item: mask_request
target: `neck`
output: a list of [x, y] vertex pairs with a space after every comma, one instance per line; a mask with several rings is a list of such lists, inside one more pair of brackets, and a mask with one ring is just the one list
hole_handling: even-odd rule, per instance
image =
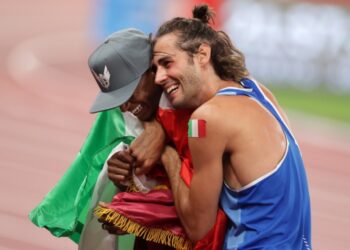
[[201, 77], [202, 76], [200, 80], [202, 86], [200, 90], [198, 101], [195, 105], [197, 107], [208, 101], [210, 99], [215, 96], [216, 93], [221, 89], [227, 87], [233, 87], [242, 88], [241, 84], [238, 83], [233, 81], [223, 80], [218, 76], [212, 67], [209, 67], [205, 68], [201, 73]]
[[231, 87], [242, 88], [241, 84], [238, 83], [233, 81], [224, 80], [220, 79], [216, 74], [214, 77], [208, 78], [205, 79], [205, 83], [204, 85], [205, 87], [204, 92], [207, 99], [207, 100], [211, 98], [221, 89], [227, 87]]
[[202, 79], [205, 84], [206, 87], [207, 85], [210, 93], [207, 93], [213, 96], [219, 90], [226, 87], [233, 87], [242, 88], [241, 84], [233, 81], [231, 80], [224, 80], [219, 77], [216, 73], [214, 69], [211, 65], [206, 66], [202, 72], [203, 79], [202, 77]]

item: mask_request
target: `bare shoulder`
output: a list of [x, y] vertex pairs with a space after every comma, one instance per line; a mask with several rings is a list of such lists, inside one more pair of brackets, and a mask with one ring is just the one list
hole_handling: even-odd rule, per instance
[[239, 101], [228, 98], [215, 96], [211, 99], [196, 109], [192, 114], [191, 119], [204, 119], [207, 121], [215, 121], [218, 125], [218, 121], [225, 120], [225, 115], [229, 112], [230, 112], [232, 116], [230, 117], [234, 116], [237, 111], [239, 111], [239, 109], [236, 104], [235, 106], [233, 103], [239, 103]]
[[215, 96], [207, 102], [198, 108], [193, 114], [196, 115], [198, 114], [217, 119], [226, 119], [224, 120], [242, 118], [243, 115], [245, 117], [250, 114], [246, 112], [252, 112], [252, 110], [256, 110], [260, 105], [251, 98], [247, 96]]
[[255, 134], [262, 126], [274, 128], [278, 125], [276, 120], [271, 113], [267, 111], [264, 107], [252, 98], [245, 96], [216, 96], [197, 109], [193, 114], [191, 118], [194, 119], [205, 119], [208, 125], [208, 131], [213, 131], [217, 137], [218, 136], [222, 135], [221, 139], [227, 139], [232, 140], [243, 137], [246, 135], [251, 135], [253, 130]]
[[215, 139], [225, 140], [231, 138], [236, 134], [240, 133], [243, 128], [244, 130], [249, 119], [246, 118], [246, 112], [251, 112], [247, 109], [253, 109], [248, 107], [253, 104], [249, 97], [243, 96], [215, 96], [207, 102], [202, 105], [193, 112], [191, 119], [201, 119], [206, 121], [207, 127], [208, 136], [213, 135]]
[[217, 103], [212, 101], [213, 100], [210, 100], [200, 106], [192, 113], [191, 118], [191, 119], [195, 119], [202, 118], [200, 119], [210, 118], [218, 111], [218, 107]]

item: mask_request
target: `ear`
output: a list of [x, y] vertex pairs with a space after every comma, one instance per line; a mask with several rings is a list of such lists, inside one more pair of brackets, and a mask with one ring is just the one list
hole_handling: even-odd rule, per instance
[[198, 58], [199, 63], [202, 65], [208, 64], [210, 62], [211, 54], [211, 48], [208, 44], [204, 43], [203, 43], [199, 46], [198, 50], [196, 54]]

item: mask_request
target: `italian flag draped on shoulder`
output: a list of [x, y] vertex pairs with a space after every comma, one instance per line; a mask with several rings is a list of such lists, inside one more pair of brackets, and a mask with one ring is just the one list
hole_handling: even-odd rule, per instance
[[[106, 237], [113, 237], [112, 241], [114, 241], [117, 248], [126, 249], [132, 248], [133, 240], [133, 236], [126, 236], [116, 237], [110, 235], [102, 229], [100, 223], [89, 223], [93, 221], [92, 209], [97, 201], [102, 201], [109, 202], [117, 191], [112, 182], [108, 180], [105, 162], [114, 148], [118, 145], [129, 144], [143, 129], [141, 123], [134, 117], [127, 113], [122, 113], [119, 108], [98, 113], [95, 121], [80, 151], [71, 165], [62, 177], [54, 187], [44, 198], [39, 205], [34, 208], [29, 215], [30, 220], [39, 227], [43, 227], [50, 231], [55, 237], [68, 237], [77, 243], [84, 241], [81, 238], [84, 226], [88, 222], [94, 229], [86, 234], [83, 238], [88, 238], [89, 234], [93, 233], [95, 243]], [[95, 190], [94, 197], [92, 197], [95, 188], [104, 191], [99, 193]]]

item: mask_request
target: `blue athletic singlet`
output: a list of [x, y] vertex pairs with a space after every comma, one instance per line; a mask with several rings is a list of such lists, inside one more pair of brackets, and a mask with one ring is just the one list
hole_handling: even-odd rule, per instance
[[243, 187], [237, 190], [233, 190], [226, 184], [223, 185], [222, 191], [220, 197], [220, 205], [229, 218], [229, 225], [225, 237], [223, 249], [231, 250], [236, 249], [265, 249], [288, 250], [307, 250], [311, 249], [311, 225], [310, 202], [307, 179], [302, 158], [297, 142], [271, 101], [266, 97], [258, 85], [253, 81], [249, 79], [244, 79], [240, 82], [244, 88], [242, 89], [230, 87], [219, 90], [216, 95], [244, 95], [254, 99], [272, 113], [279, 123], [283, 130], [287, 140], [287, 147], [284, 156], [274, 170]]

